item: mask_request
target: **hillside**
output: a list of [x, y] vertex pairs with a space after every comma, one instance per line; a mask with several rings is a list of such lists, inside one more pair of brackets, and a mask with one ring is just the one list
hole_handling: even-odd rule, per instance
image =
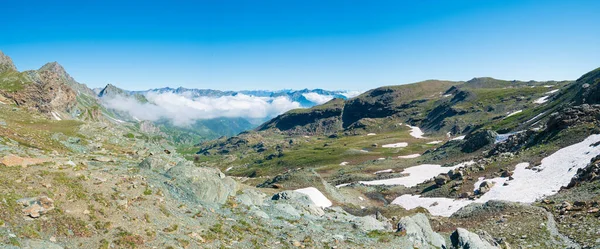
[[[105, 98], [126, 98], [142, 106], [152, 104], [152, 98], [110, 85], [95, 92], [76, 81], [57, 63], [46, 64], [40, 70], [19, 72], [8, 57], [0, 53], [0, 175], [0, 244], [0, 248], [373, 248], [591, 248], [598, 246], [600, 187], [598, 179], [600, 151], [600, 69], [593, 70], [574, 81], [525, 82], [480, 78], [457, 82], [433, 80], [404, 85], [379, 87], [349, 99], [335, 98], [321, 105], [291, 110], [264, 123], [257, 128], [234, 135], [248, 125], [242, 120], [215, 118], [184, 128], [169, 124], [169, 120], [137, 121], [135, 116], [104, 107]], [[233, 135], [197, 143], [195, 139], [208, 131]]]

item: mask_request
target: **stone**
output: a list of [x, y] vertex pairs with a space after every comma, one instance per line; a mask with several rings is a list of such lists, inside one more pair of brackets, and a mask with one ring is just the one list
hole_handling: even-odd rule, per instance
[[46, 196], [41, 196], [39, 197], [25, 198], [17, 200], [17, 203], [22, 205], [25, 207], [22, 210], [24, 214], [32, 218], [37, 218], [46, 213], [54, 209], [54, 201]]
[[267, 195], [257, 190], [251, 189], [244, 189], [241, 194], [237, 195], [236, 198], [241, 204], [248, 206], [260, 206], [264, 203], [266, 196]]
[[409, 217], [402, 217], [397, 225], [397, 232], [404, 234], [414, 243], [412, 247], [419, 248], [432, 246], [436, 248], [446, 248], [445, 239], [439, 234], [433, 231], [426, 215], [420, 213]]
[[181, 163], [176, 166], [168, 170], [165, 174], [172, 179], [166, 183], [173, 194], [178, 197], [200, 203], [211, 203], [224, 204], [230, 196], [233, 196], [237, 190], [237, 182], [229, 177], [225, 177], [218, 169], [205, 167], [197, 167], [192, 164], [185, 163]]
[[489, 242], [483, 239], [478, 235], [467, 230], [462, 228], [458, 228], [451, 234], [450, 238], [453, 248], [470, 249], [499, 249], [499, 246], [493, 245]]

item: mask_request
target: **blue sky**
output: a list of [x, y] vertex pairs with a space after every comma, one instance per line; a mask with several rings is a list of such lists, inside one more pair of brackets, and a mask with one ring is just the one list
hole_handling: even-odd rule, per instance
[[229, 90], [252, 89], [288, 89], [315, 88], [364, 90], [384, 85], [402, 84], [429, 79], [465, 80], [480, 76], [522, 80], [575, 79], [584, 73], [600, 66], [600, 14], [600, 1], [511, 0], [493, 1], [478, 0], [448, 1], [414, 0], [376, 1], [251, 0], [179, 1], [85, 1], [20, 1], [3, 1], [0, 37], [0, 50], [12, 57], [19, 70], [35, 69], [50, 61], [58, 61], [79, 81], [93, 87], [99, 87], [112, 83], [127, 89], [137, 90], [167, 86], [176, 87], [225, 89]]

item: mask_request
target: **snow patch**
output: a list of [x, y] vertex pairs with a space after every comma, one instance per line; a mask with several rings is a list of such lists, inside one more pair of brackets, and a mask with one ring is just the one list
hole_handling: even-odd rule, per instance
[[332, 206], [332, 202], [324, 195], [317, 189], [313, 187], [307, 187], [309, 188], [305, 188], [294, 190], [295, 191], [308, 195], [309, 197], [315, 204], [316, 205], [320, 207], [328, 207]]
[[561, 89], [554, 89], [556, 90], [551, 90], [551, 91], [544, 93], [547, 94], [552, 94], [557, 92]]
[[359, 183], [367, 185], [403, 185], [407, 187], [413, 187], [430, 179], [442, 173], [446, 173], [450, 170], [474, 164], [473, 160], [468, 162], [461, 163], [451, 167], [442, 167], [441, 165], [427, 164], [420, 165], [411, 167], [405, 169], [400, 173], [409, 175], [396, 178], [368, 181], [359, 181]]
[[56, 119], [54, 120], [62, 120], [59, 115], [59, 114], [53, 111], [51, 112], [52, 116]]
[[407, 147], [408, 145], [408, 143], [404, 142], [401, 142], [393, 144], [387, 144], [381, 146], [384, 148], [400, 148]]
[[349, 165], [347, 164], [350, 162], [344, 162], [346, 161], [342, 162], [338, 165], [343, 166]]
[[233, 167], [233, 166], [229, 167], [224, 171], [226, 172], [230, 171]]
[[411, 155], [398, 156], [399, 159], [407, 159], [416, 158], [422, 155], [420, 154], [409, 154]]
[[461, 140], [465, 140], [463, 139], [467, 136], [464, 135], [463, 136], [459, 136], [452, 139], [450, 139], [454, 141]]
[[[490, 181], [496, 183], [492, 188], [478, 199], [473, 201], [462, 199], [440, 198], [423, 198], [418, 195], [404, 195], [395, 199], [392, 203], [399, 205], [407, 209], [412, 209], [416, 207], [422, 207], [428, 209], [432, 215], [443, 216], [448, 217], [461, 208], [471, 203], [484, 203], [490, 200], [500, 200], [525, 203], [531, 203], [543, 197], [552, 195], [558, 192], [561, 187], [568, 185], [578, 169], [583, 168], [588, 165], [591, 159], [600, 153], [600, 146], [591, 146], [600, 141], [600, 135], [596, 134], [590, 136], [581, 142], [561, 149], [542, 160], [540, 165], [532, 169], [528, 169], [529, 163], [520, 163], [516, 165], [512, 180], [500, 177], [487, 180], [481, 179], [473, 186], [475, 188], [484, 181]], [[505, 187], [504, 183], [509, 183]]]
[[519, 110], [515, 111], [511, 113], [510, 113], [504, 118], [507, 118], [522, 112], [522, 110]]
[[545, 96], [543, 97], [539, 98], [533, 102], [536, 104], [542, 104], [548, 101], [549, 96]]
[[377, 134], [375, 133], [368, 133], [367, 136], [374, 136]]
[[420, 128], [415, 126], [411, 126], [407, 124], [405, 125], [410, 128], [411, 128], [411, 130], [410, 135], [416, 138], [419, 138], [422, 139], [426, 137], [423, 137], [424, 134]]
[[374, 174], [390, 173], [394, 172], [393, 171], [392, 169], [385, 169], [387, 170], [382, 170], [374, 172]]
[[436, 141], [435, 141], [430, 142], [426, 143], [431, 145], [434, 144], [438, 144], [444, 142], [439, 140], [438, 140]]

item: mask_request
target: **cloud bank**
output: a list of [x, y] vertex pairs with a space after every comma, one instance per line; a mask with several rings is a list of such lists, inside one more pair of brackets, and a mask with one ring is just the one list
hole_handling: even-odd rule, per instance
[[327, 102], [334, 98], [333, 96], [329, 95], [322, 95], [317, 93], [311, 92], [307, 93], [303, 93], [302, 96], [304, 96], [307, 100], [317, 104], [322, 104]]
[[163, 118], [171, 120], [175, 125], [184, 126], [192, 124], [195, 120], [210, 119], [224, 117], [232, 118], [237, 117], [252, 119], [259, 119], [273, 117], [289, 110], [301, 107], [300, 103], [293, 101], [284, 96], [271, 98], [269, 97], [258, 97], [241, 94], [233, 96], [211, 97], [203, 97], [191, 98], [188, 96], [180, 95], [173, 93], [158, 93], [148, 92], [145, 97], [152, 103], [141, 103], [132, 98], [123, 96], [106, 97], [102, 99], [104, 105], [108, 108], [125, 112], [134, 117], [143, 120], [156, 121]]

